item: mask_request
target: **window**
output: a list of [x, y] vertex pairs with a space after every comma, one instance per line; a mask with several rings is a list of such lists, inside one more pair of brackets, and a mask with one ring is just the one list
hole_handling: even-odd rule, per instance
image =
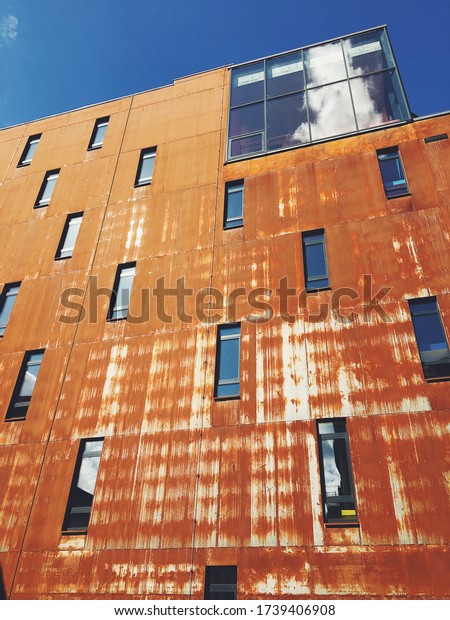
[[205, 581], [204, 600], [233, 600], [237, 599], [237, 566], [207, 566], [205, 573]]
[[239, 227], [243, 226], [243, 207], [244, 185], [244, 180], [237, 180], [226, 184], [225, 191], [224, 223], [224, 229]]
[[109, 121], [109, 117], [104, 117], [96, 120], [93, 132], [89, 143], [88, 150], [92, 150], [101, 148], [103, 144], [106, 131]]
[[232, 325], [224, 325], [218, 326], [217, 339], [216, 363], [215, 398], [228, 398], [239, 397], [240, 391], [240, 324], [234, 324]]
[[386, 196], [388, 198], [394, 197], [408, 193], [408, 188], [398, 147], [391, 148], [377, 151], [378, 159], [382, 178]]
[[77, 214], [72, 214], [67, 217], [57, 252], [55, 256], [55, 261], [72, 257], [73, 252], [83, 215], [83, 213], [75, 213]]
[[408, 300], [414, 329], [425, 378], [429, 381], [433, 381], [445, 379], [450, 379], [450, 353], [446, 337], [442, 323], [436, 299], [436, 297], [429, 297], [412, 300]]
[[102, 449], [104, 439], [86, 439], [81, 441], [70, 491], [62, 530], [66, 533], [78, 533], [86, 531], [89, 523]]
[[27, 412], [30, 403], [44, 354], [44, 349], [40, 350], [30, 351], [26, 352], [23, 360], [19, 374], [8, 409], [6, 416], [5, 421], [10, 421], [25, 420]]
[[156, 154], [156, 147], [151, 148], [147, 149], [141, 151], [137, 174], [135, 182], [135, 186], [139, 186], [144, 185], [151, 184], [152, 180], [154, 166]]
[[357, 517], [349, 445], [345, 419], [332, 419], [318, 422], [319, 450], [323, 508], [325, 523], [357, 523]]
[[33, 157], [38, 145], [39, 141], [41, 137], [41, 133], [36, 135], [30, 136], [28, 140], [19, 162], [18, 167], [30, 165]]
[[6, 284], [3, 289], [2, 294], [0, 298], [0, 338], [3, 337], [9, 319], [20, 288], [20, 282], [16, 282], [14, 283]]
[[48, 205], [52, 196], [58, 177], [60, 170], [58, 169], [46, 173], [44, 180], [42, 184], [35, 204], [35, 208], [46, 206]]
[[325, 242], [324, 229], [320, 230], [310, 231], [302, 233], [302, 239], [305, 279], [305, 287], [307, 291], [329, 288], [329, 279], [327, 265]]
[[371, 30], [232, 68], [230, 83], [230, 103], [228, 133], [228, 159], [234, 159], [282, 149], [291, 148], [340, 135], [355, 133], [401, 121], [410, 120], [411, 116], [385, 27]]
[[136, 262], [125, 264], [118, 266], [112, 294], [108, 316], [108, 320], [111, 321], [123, 319], [127, 319], [131, 293], [135, 272]]

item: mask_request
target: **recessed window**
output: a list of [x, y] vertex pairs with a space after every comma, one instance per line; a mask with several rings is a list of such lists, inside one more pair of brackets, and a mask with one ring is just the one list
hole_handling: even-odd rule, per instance
[[234, 398], [239, 397], [240, 393], [240, 324], [233, 324], [231, 325], [222, 325], [218, 326], [217, 339], [216, 363], [215, 394], [215, 398]]
[[133, 282], [135, 274], [136, 262], [120, 265], [118, 266], [112, 294], [108, 316], [109, 321], [121, 320], [127, 318]]
[[0, 299], [0, 338], [3, 337], [7, 325], [20, 288], [20, 282], [5, 284]]
[[393, 147], [391, 148], [377, 151], [378, 159], [385, 192], [387, 198], [403, 195], [408, 193], [408, 187], [398, 147]]
[[75, 245], [82, 219], [84, 213], [75, 213], [77, 214], [72, 214], [67, 217], [57, 252], [55, 256], [55, 260], [66, 259], [72, 257]]
[[345, 419], [322, 420], [317, 423], [318, 430], [320, 467], [324, 519], [326, 523], [357, 523], [356, 506], [348, 437]]
[[233, 600], [237, 599], [237, 566], [207, 566], [205, 573], [205, 581], [204, 600]]
[[60, 170], [58, 169], [46, 173], [44, 180], [42, 184], [35, 204], [35, 208], [47, 206], [50, 202], [59, 174]]
[[239, 227], [243, 226], [243, 211], [244, 189], [244, 181], [242, 180], [228, 182], [225, 187], [224, 223], [224, 229]]
[[23, 360], [19, 374], [8, 409], [5, 419], [5, 421], [17, 421], [25, 419], [31, 400], [43, 358], [44, 350], [40, 350], [30, 351], [26, 352]]
[[409, 300], [409, 305], [414, 329], [425, 378], [429, 381], [434, 381], [450, 379], [450, 353], [448, 344], [441, 318], [437, 302], [436, 297], [428, 297], [413, 300]]
[[99, 439], [86, 439], [81, 441], [70, 491], [64, 520], [62, 529], [64, 533], [84, 533], [87, 529], [90, 518], [95, 488], [104, 439]]
[[106, 131], [109, 121], [109, 117], [105, 117], [97, 120], [96, 121], [92, 135], [89, 143], [88, 150], [92, 150], [101, 148], [103, 144]]
[[309, 231], [302, 233], [302, 238], [305, 280], [305, 287], [307, 291], [317, 290], [329, 287], [329, 280], [326, 253], [324, 229], [319, 230]]
[[151, 184], [152, 180], [156, 154], [156, 147], [152, 147], [141, 151], [137, 174], [135, 182], [135, 186], [139, 186], [144, 185]]
[[39, 141], [41, 137], [41, 133], [36, 135], [30, 136], [26, 144], [25, 148], [19, 161], [18, 167], [30, 165], [38, 145]]

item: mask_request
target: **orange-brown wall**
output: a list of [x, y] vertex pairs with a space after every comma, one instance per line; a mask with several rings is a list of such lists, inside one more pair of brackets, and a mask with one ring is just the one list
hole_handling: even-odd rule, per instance
[[[450, 141], [424, 143], [424, 137], [450, 131], [448, 115], [225, 165], [228, 70], [221, 69], [176, 81], [172, 86], [0, 131], [0, 283], [23, 282], [0, 349], [0, 421], [5, 415], [25, 350], [47, 349], [26, 421], [0, 424], [0, 562], [10, 598], [202, 598], [205, 564], [237, 564], [239, 598], [327, 597], [448, 597], [448, 461], [449, 383], [425, 382], [406, 299], [436, 294], [448, 339], [450, 334]], [[254, 310], [242, 299], [220, 312], [220, 322], [242, 321], [240, 400], [213, 400], [216, 327], [196, 318], [193, 297], [185, 303], [193, 322], [160, 322], [152, 299], [148, 322], [105, 322], [109, 299], [100, 297], [97, 322], [62, 323], [61, 293], [71, 287], [81, 288], [89, 305], [88, 279], [95, 276], [98, 287], [112, 287], [118, 263], [137, 262], [130, 312], [139, 315], [141, 290], [154, 288], [160, 277], [172, 288], [181, 276], [194, 293], [211, 285], [228, 297], [233, 289], [264, 287], [275, 291], [284, 276], [299, 293], [304, 287], [300, 231], [325, 228], [331, 289], [307, 300], [311, 313], [340, 287], [351, 287], [361, 296], [364, 274], [371, 274], [374, 288], [391, 287], [383, 307], [392, 321], [385, 322], [359, 299], [347, 305], [360, 316], [355, 322], [337, 322], [329, 312], [324, 321], [314, 322], [293, 297], [289, 305], [292, 321], [284, 320], [274, 293], [274, 317], [267, 324], [248, 320]], [[347, 417], [360, 527], [329, 527], [323, 521], [315, 419]], [[80, 438], [106, 437], [87, 536], [60, 535]], [[411, 196], [385, 199], [375, 149], [399, 145]], [[244, 228], [222, 230], [225, 181], [245, 178]], [[85, 213], [72, 259], [53, 261], [67, 214], [80, 211]], [[152, 185], [133, 187], [141, 149], [155, 146], [157, 151]], [[62, 169], [49, 207], [32, 209], [46, 170]], [[95, 119], [111, 116], [102, 149], [86, 151]], [[31, 166], [16, 168], [29, 135], [43, 133]], [[175, 312], [175, 303], [167, 301], [167, 311]]]

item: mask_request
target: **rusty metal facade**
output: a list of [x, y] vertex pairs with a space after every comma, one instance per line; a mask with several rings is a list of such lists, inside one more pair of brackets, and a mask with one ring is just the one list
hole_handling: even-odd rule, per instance
[[[450, 383], [425, 381], [406, 300], [436, 294], [447, 336], [450, 341], [450, 140], [425, 143], [423, 138], [450, 131], [448, 114], [233, 163], [225, 163], [229, 71], [221, 69], [175, 81], [171, 86], [0, 131], [0, 283], [23, 282], [0, 349], [0, 561], [7, 594], [12, 598], [203, 598], [205, 565], [238, 565], [238, 598], [448, 597], [448, 528]], [[307, 297], [306, 306], [291, 296], [286, 312], [275, 300], [270, 322], [249, 320], [254, 311], [242, 295], [223, 309], [205, 308], [205, 315], [220, 314], [220, 323], [241, 321], [241, 399], [215, 401], [216, 326], [196, 316], [194, 296], [185, 300], [192, 322], [177, 319], [174, 299], [166, 299], [172, 322], [162, 322], [151, 305], [148, 320], [107, 322], [108, 296], [99, 296], [96, 321], [62, 322], [61, 294], [71, 287], [81, 290], [85, 307], [92, 307], [90, 277], [99, 287], [111, 287], [118, 264], [137, 261], [130, 311], [139, 316], [142, 290], [154, 289], [160, 277], [173, 289], [180, 277], [196, 292], [213, 286], [228, 299], [237, 288], [275, 290], [284, 277], [298, 293], [304, 289], [301, 231], [325, 229], [331, 290]], [[316, 420], [341, 417], [347, 420], [359, 527], [331, 527], [323, 519]], [[88, 535], [64, 536], [61, 531], [80, 438], [105, 437]], [[25, 422], [3, 422], [25, 350], [46, 348], [43, 363]], [[375, 150], [398, 145], [411, 195], [390, 199], [385, 197]], [[244, 178], [244, 227], [223, 231], [224, 184]], [[72, 259], [53, 260], [67, 214], [83, 211], [84, 216]], [[140, 150], [158, 146], [152, 185], [133, 187]], [[390, 320], [383, 320], [362, 298], [364, 275], [371, 274], [374, 290], [390, 287], [383, 306]], [[352, 287], [361, 297], [341, 300], [359, 319], [339, 322], [331, 311], [333, 290]], [[45, 172], [62, 169], [48, 208], [32, 209]], [[102, 149], [87, 151], [95, 120], [111, 117]], [[43, 134], [30, 167], [16, 167], [29, 135]], [[322, 303], [330, 309], [322, 320], [312, 319]]]

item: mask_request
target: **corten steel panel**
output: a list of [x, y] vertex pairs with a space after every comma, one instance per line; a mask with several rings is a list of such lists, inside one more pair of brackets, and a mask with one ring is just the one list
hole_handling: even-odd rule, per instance
[[17, 165], [16, 160], [18, 161], [22, 153], [23, 147], [21, 152], [19, 147], [22, 143], [20, 137], [24, 129], [23, 125], [18, 128], [18, 135], [15, 137], [12, 131], [6, 135], [1, 135], [4, 133], [0, 131], [0, 182], [3, 182], [8, 175], [11, 168]]
[[47, 440], [63, 381], [69, 353], [68, 347], [59, 347], [46, 349], [30, 404], [24, 421], [4, 422], [5, 417], [21, 365], [24, 356], [24, 352], [4, 354], [0, 355], [0, 374], [1, 380], [0, 401], [0, 444], [4, 445], [38, 443]]
[[37, 483], [39, 471], [45, 448], [45, 444], [41, 443], [6, 446], [0, 446], [0, 483], [2, 490], [2, 494], [0, 506], [0, 552], [19, 552], [25, 532]]

